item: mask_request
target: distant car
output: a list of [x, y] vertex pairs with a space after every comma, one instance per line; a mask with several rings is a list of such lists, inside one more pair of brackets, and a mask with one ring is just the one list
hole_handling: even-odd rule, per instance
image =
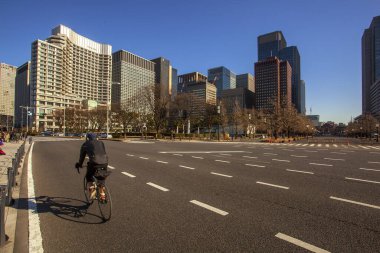
[[45, 132], [41, 132], [41, 136], [53, 136], [53, 132], [49, 131], [43, 131]]
[[100, 133], [98, 136], [98, 138], [109, 139], [107, 138], [112, 138], [112, 135], [110, 134], [108, 134], [108, 137], [106, 133]]

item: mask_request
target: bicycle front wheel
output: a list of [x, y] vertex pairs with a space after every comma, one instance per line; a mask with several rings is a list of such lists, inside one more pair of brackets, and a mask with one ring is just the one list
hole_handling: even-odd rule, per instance
[[[112, 212], [112, 202], [111, 195], [109, 189], [105, 184], [104, 186], [105, 200], [101, 200], [100, 198], [100, 194], [98, 192], [98, 204], [101, 216], [102, 216], [104, 221], [110, 220]], [[99, 189], [100, 187], [96, 188]]]

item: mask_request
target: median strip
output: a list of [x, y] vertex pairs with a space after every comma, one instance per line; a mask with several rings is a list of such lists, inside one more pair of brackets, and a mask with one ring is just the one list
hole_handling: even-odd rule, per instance
[[123, 174], [129, 177], [133, 178], [137, 177], [133, 175], [126, 172], [120, 172]]
[[274, 236], [280, 239], [284, 240], [295, 245], [315, 253], [330, 253], [330, 252], [315, 246], [308, 243], [302, 241], [293, 237], [280, 233], [278, 233]]
[[289, 187], [282, 186], [268, 183], [258, 181], [255, 183], [260, 184], [270, 186], [283, 189], [287, 189], [288, 191]]
[[359, 202], [351, 200], [340, 198], [332, 196], [330, 196], [330, 199], [336, 200], [340, 201], [354, 204], [359, 205], [360, 205], [372, 208], [379, 209], [380, 209], [380, 206], [373, 205], [361, 202]]
[[224, 216], [228, 215], [229, 213], [222, 210], [209, 205], [196, 200], [191, 200], [190, 203], [197, 205], [204, 208], [221, 215]]
[[225, 177], [232, 178], [233, 176], [223, 174], [212, 172], [211, 173], [211, 174]]
[[149, 185], [155, 188], [165, 192], [170, 190], [168, 189], [167, 189], [156, 184], [149, 182], [146, 184]]
[[345, 178], [345, 179], [350, 180], [364, 182], [372, 183], [376, 184], [380, 184], [380, 182], [376, 181], [367, 180], [354, 178], [346, 177]]

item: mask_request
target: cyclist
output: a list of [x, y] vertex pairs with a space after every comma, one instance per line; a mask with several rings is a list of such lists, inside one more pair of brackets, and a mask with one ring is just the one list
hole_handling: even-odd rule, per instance
[[[99, 189], [100, 191], [100, 200], [105, 200], [106, 196], [105, 195], [103, 186], [106, 176], [107, 178], [108, 157], [105, 148], [104, 143], [96, 139], [96, 134], [92, 133], [88, 133], [86, 136], [86, 140], [81, 147], [80, 151], [80, 155], [79, 162], [74, 165], [77, 169], [81, 168], [84, 161], [86, 154], [89, 158], [89, 162], [87, 164], [87, 169], [86, 178], [88, 183], [87, 184], [91, 198], [94, 199], [96, 194], [95, 192], [95, 188], [93, 184], [93, 177], [98, 170], [96, 177], [100, 183]], [[103, 172], [102, 174], [98, 172]]]

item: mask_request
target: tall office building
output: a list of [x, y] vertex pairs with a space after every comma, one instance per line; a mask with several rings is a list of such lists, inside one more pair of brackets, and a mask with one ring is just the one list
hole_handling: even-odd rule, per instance
[[161, 99], [165, 98], [171, 100], [171, 99], [173, 95], [173, 83], [175, 83], [178, 78], [176, 74], [176, 70], [175, 68], [173, 72], [173, 68], [169, 60], [166, 59], [162, 57], [150, 60], [155, 63], [155, 81], [157, 85], [160, 85], [160, 97]]
[[236, 75], [236, 88], [245, 88], [253, 92], [255, 92], [255, 81], [254, 76], [248, 73], [246, 73], [244, 74]]
[[15, 85], [15, 125], [13, 125], [17, 128], [28, 126], [30, 122], [26, 122], [29, 118], [28, 113], [31, 101], [30, 100], [30, 69], [31, 65], [30, 60], [19, 67], [18, 66], [17, 71]]
[[62, 110], [66, 107], [79, 106], [83, 100], [93, 100], [99, 103], [107, 104], [111, 99], [110, 95], [112, 68], [112, 46], [98, 43], [78, 34], [66, 26], [60, 25], [52, 30], [52, 36], [45, 41], [37, 40], [32, 43], [31, 72], [32, 98], [32, 105], [35, 111], [34, 116], [35, 129], [39, 131], [59, 128], [55, 123], [53, 115], [53, 110]]
[[373, 18], [369, 28], [364, 31], [362, 38], [362, 113], [370, 113], [374, 115], [380, 119], [380, 16], [378, 16]]
[[217, 89], [217, 97], [218, 99], [221, 95], [221, 91], [223, 90], [236, 88], [236, 74], [231, 71], [222, 65], [221, 67], [219, 67], [213, 68], [208, 70], [208, 82], [215, 84]]
[[172, 68], [172, 100], [174, 100], [177, 95], [178, 91], [177, 92], [178, 84], [178, 70], [176, 68]]
[[115, 101], [112, 101], [113, 104], [120, 104], [121, 109], [131, 111], [149, 113], [149, 109], [145, 100], [147, 92], [151, 92], [150, 88], [156, 84], [155, 73], [155, 63], [124, 50], [120, 50], [112, 54], [113, 60], [112, 58], [113, 64], [112, 68], [113, 70], [112, 77], [114, 85], [113, 92]]
[[14, 109], [15, 87], [15, 79], [16, 75], [17, 67], [9, 65], [10, 64], [0, 63], [0, 126], [9, 128], [13, 126], [14, 116]]
[[269, 57], [279, 57], [280, 55], [280, 51], [287, 46], [287, 43], [281, 31], [277, 31], [265, 34], [258, 37], [258, 61], [264, 60]]
[[287, 43], [281, 31], [276, 31], [271, 33], [265, 34], [258, 37], [258, 60], [264, 60], [268, 57], [273, 56], [277, 57], [283, 61], [288, 61], [292, 69], [292, 92], [291, 97], [292, 103], [297, 109], [299, 113], [302, 111], [301, 104], [300, 82], [301, 78], [301, 64], [300, 55], [297, 46], [287, 46]]
[[226, 109], [227, 113], [233, 113], [234, 111], [235, 102], [239, 102], [238, 103], [241, 109], [244, 109], [249, 110], [254, 108], [255, 100], [255, 93], [252, 91], [244, 87], [238, 87], [234, 89], [223, 90], [221, 96], [220, 100], [224, 105]]
[[256, 100], [256, 108], [259, 109], [270, 110], [274, 109], [274, 105], [279, 106], [285, 103], [289, 105], [291, 100], [291, 69], [290, 64], [286, 61], [281, 61], [276, 57], [270, 57], [265, 60], [255, 63], [255, 76], [256, 94], [255, 92]]
[[306, 98], [305, 87], [305, 81], [303, 80], [301, 80], [300, 85], [300, 103], [301, 113], [304, 115], [306, 115], [306, 106], [305, 102]]

